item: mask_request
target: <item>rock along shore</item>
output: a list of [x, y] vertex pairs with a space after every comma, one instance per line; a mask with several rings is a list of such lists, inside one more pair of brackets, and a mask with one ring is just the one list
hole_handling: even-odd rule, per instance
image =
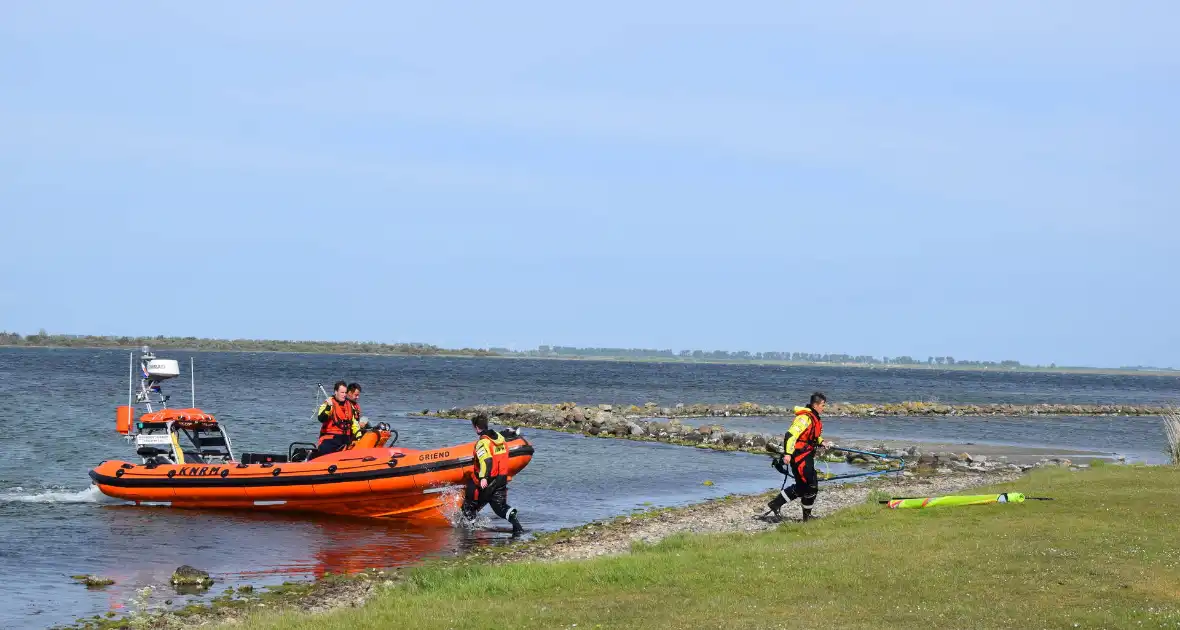
[[[1143, 405], [1021, 404], [946, 404], [930, 402], [909, 402], [874, 404], [865, 403], [829, 402], [823, 417], [932, 416], [991, 417], [1052, 416], [1161, 416], [1167, 413], [1167, 408]], [[570, 412], [581, 408], [583, 415], [604, 411], [628, 418], [651, 417], [668, 418], [793, 416], [793, 406], [767, 405], [749, 402], [734, 404], [677, 404], [672, 407], [662, 407], [650, 402], [643, 405], [580, 405], [572, 403], [516, 403], [499, 406], [479, 406], [470, 408], [484, 411], [499, 410], [504, 414], [518, 414], [528, 410], [543, 413]], [[462, 407], [423, 413], [430, 415], [456, 416], [450, 414], [463, 411]]]
[[[656, 442], [721, 450], [767, 454], [769, 445], [782, 445], [783, 434], [729, 431], [719, 424], [692, 426], [681, 423], [680, 417], [793, 416], [792, 408], [751, 404], [715, 406], [697, 405], [659, 408], [653, 405], [620, 408], [612, 405], [582, 406], [572, 403], [554, 404], [512, 404], [497, 406], [479, 406], [422, 412], [425, 416], [468, 419], [479, 413], [487, 413], [493, 425], [536, 428], [597, 436]], [[842, 439], [839, 444], [879, 453], [907, 461], [907, 471], [927, 471], [936, 473], [1019, 471], [1030, 469], [1034, 465], [1010, 463], [1004, 458], [973, 457], [968, 453], [924, 452], [917, 446], [887, 448], [884, 444], [861, 440], [855, 444]], [[877, 470], [896, 466], [896, 462], [858, 454], [833, 453], [823, 455], [824, 461], [869, 465]], [[824, 417], [849, 417], [866, 414], [846, 406], [841, 407], [833, 405]], [[1046, 458], [1034, 463], [1038, 465], [1072, 465], [1068, 459]]]

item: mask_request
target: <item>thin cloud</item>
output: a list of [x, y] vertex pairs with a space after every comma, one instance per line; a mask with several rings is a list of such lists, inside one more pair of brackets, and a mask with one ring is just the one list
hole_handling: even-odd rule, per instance
[[165, 40], [187, 34], [246, 44], [391, 57], [424, 57], [443, 63], [492, 68], [499, 63], [507, 72], [533, 67], [548, 57], [607, 49], [621, 38], [641, 34], [647, 38], [742, 30], [778, 34], [783, 38], [880, 44], [932, 54], [1039, 65], [1046, 63], [1124, 68], [1177, 66], [1179, 7], [1173, 2], [1154, 0], [1118, 3], [1083, 0], [998, 1], [967, 3], [932, 0], [859, 1], [836, 3], [755, 1], [721, 4], [706, 1], [626, 3], [618, 0], [579, 5], [545, 2], [498, 4], [469, 3], [460, 8], [441, 9], [431, 4], [354, 3], [339, 5], [289, 0], [262, 0], [246, 3], [229, 0], [120, 7], [86, 2], [8, 3], [3, 9], [0, 32], [11, 34], [85, 34], [119, 41], [129, 36]]
[[488, 189], [512, 193], [533, 193], [544, 189], [549, 183], [517, 170], [481, 164], [443, 164], [420, 161], [392, 161], [383, 156], [339, 155], [293, 147], [250, 144], [212, 136], [164, 132], [144, 128], [128, 122], [76, 115], [35, 113], [0, 109], [0, 146], [5, 153], [47, 160], [127, 161], [150, 164], [162, 163], [253, 172], [263, 171], [311, 174], [318, 173], [384, 182], [390, 184], [450, 188], [455, 186]]
[[[801, 167], [843, 170], [914, 193], [950, 200], [990, 201], [1022, 216], [1033, 203], [1043, 221], [1103, 222], [1111, 204], [1144, 194], [1118, 173], [1149, 150], [1144, 129], [1090, 114], [1016, 115], [1009, 111], [962, 101], [951, 107], [931, 107], [919, 101], [852, 104], [848, 101], [796, 99], [777, 101], [733, 100], [686, 96], [676, 99], [643, 97], [632, 94], [561, 94], [519, 86], [495, 87], [478, 84], [399, 84], [379, 81], [312, 84], [294, 90], [237, 95], [244, 104], [307, 112], [315, 116], [378, 116], [407, 123], [428, 122], [453, 127], [504, 130], [555, 140], [613, 146], [617, 151], [653, 147]], [[1123, 208], [1124, 214], [1151, 210], [1150, 200]], [[1086, 187], [1079, 186], [1078, 177], [1084, 175]]]

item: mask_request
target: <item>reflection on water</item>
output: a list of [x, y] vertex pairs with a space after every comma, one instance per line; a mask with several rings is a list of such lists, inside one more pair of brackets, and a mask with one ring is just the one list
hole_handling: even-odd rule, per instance
[[[170, 571], [181, 564], [195, 564], [219, 577], [244, 579], [262, 576], [321, 577], [327, 573], [354, 573], [365, 569], [403, 566], [432, 555], [461, 552], [475, 542], [464, 528], [413, 525], [406, 523], [311, 514], [260, 513], [224, 511], [194, 511], [126, 506], [110, 506], [103, 508], [118, 515], [102, 520], [110, 526], [112, 534], [146, 541], [168, 541], [167, 544], [151, 545], [150, 559]], [[224, 540], [213, 539], [213, 532], [229, 534]], [[157, 512], [145, 519], [141, 513], [145, 509]], [[113, 558], [109, 569], [115, 570], [119, 563]], [[194, 561], [194, 551], [202, 558]], [[186, 534], [177, 536], [178, 528]]]
[[[103, 589], [75, 589], [56, 591], [53, 596], [65, 595], [64, 600], [51, 603], [34, 596], [41, 590], [32, 582], [6, 588], [5, 601], [30, 595], [18, 625], [28, 623], [37, 628], [37, 619], [63, 603], [83, 604], [91, 615], [110, 609], [123, 614], [135, 606], [143, 587], [154, 587], [146, 600], [150, 607], [178, 607], [192, 601], [200, 601], [242, 584], [263, 586], [323, 577], [328, 574], [352, 574], [371, 569], [388, 569], [410, 565], [427, 558], [460, 554], [478, 545], [505, 543], [511, 537], [505, 533], [455, 526], [425, 526], [406, 523], [308, 514], [257, 513], [226, 511], [196, 511], [126, 505], [95, 505], [100, 514], [87, 514], [100, 531], [86, 532], [85, 539], [97, 541], [93, 546], [83, 542], [74, 561], [58, 562], [59, 573], [76, 572], [81, 565], [90, 573], [114, 579], [117, 584]], [[168, 585], [173, 570], [185, 563], [206, 570], [217, 581], [207, 592]], [[122, 554], [101, 554], [94, 547], [122, 547]]]

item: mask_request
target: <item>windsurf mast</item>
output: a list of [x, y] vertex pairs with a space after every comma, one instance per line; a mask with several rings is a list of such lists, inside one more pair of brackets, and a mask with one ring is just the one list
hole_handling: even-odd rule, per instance
[[1054, 500], [1047, 497], [1032, 497], [1016, 492], [981, 495], [952, 495], [936, 497], [911, 497], [895, 498], [885, 501], [879, 501], [880, 504], [886, 505], [891, 509], [918, 509], [935, 507], [997, 504], [1022, 503], [1027, 500]]

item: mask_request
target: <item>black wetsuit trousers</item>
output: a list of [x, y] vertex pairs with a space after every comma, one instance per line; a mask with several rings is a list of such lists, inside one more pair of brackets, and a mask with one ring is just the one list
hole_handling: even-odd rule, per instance
[[[791, 476], [794, 480], [794, 484], [786, 487], [767, 505], [777, 513], [786, 503], [799, 499], [806, 518], [815, 502], [818, 491], [818, 479], [815, 473], [814, 462], [814, 449], [801, 457], [793, 455], [788, 456]], [[776, 463], [780, 471], [787, 472]]]
[[818, 479], [815, 472], [814, 461], [815, 452], [812, 451], [799, 460], [791, 459], [791, 470], [795, 480], [795, 484], [785, 489], [787, 500], [799, 499], [803, 509], [809, 509], [813, 506], [818, 493]]
[[323, 455], [341, 450], [347, 446], [350, 441], [349, 436], [343, 435], [334, 435], [320, 443], [317, 448], [318, 454]]
[[503, 476], [497, 476], [489, 480], [488, 488], [480, 489], [477, 483], [468, 477], [462, 511], [467, 518], [473, 520], [478, 512], [485, 506], [490, 505], [494, 513], [501, 518], [508, 520], [512, 510], [507, 501], [507, 479]]

